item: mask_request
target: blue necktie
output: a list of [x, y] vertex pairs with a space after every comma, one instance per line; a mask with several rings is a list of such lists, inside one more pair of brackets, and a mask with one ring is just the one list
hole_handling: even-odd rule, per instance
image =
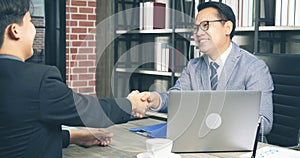
[[211, 84], [211, 88], [212, 90], [216, 90], [218, 83], [218, 79], [217, 70], [219, 66], [217, 63], [213, 62], [211, 62], [210, 65], [211, 74], [210, 78]]

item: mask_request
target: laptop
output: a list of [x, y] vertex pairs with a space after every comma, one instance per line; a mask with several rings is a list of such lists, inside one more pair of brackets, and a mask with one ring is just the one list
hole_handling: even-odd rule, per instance
[[173, 141], [173, 145], [172, 152], [177, 152], [181, 153], [186, 152], [213, 152], [236, 151], [252, 151], [255, 141], [259, 115], [259, 111], [261, 95], [260, 91], [227, 91], [170, 91], [169, 98], [167, 130], [167, 138], [172, 139]]

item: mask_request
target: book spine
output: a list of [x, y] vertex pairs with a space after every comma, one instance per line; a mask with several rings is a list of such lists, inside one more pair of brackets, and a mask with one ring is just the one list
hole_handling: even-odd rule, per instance
[[276, 0], [275, 5], [275, 26], [281, 26], [281, 0]]
[[140, 17], [139, 20], [140, 20], [139, 23], [139, 29], [142, 30], [144, 29], [144, 3], [141, 2], [140, 4], [139, 13], [140, 13], [139, 16]]
[[289, 0], [288, 3], [288, 26], [295, 26], [295, 0]]
[[165, 28], [166, 14], [166, 5], [163, 3], [154, 2], [153, 5], [153, 9], [154, 7], [153, 12], [154, 10], [153, 17], [153, 28], [156, 29], [163, 29]]
[[295, 0], [295, 26], [300, 26], [300, 17], [299, 19], [300, 12], [300, 8], [299, 10], [300, 6], [300, 1], [299, 0]]

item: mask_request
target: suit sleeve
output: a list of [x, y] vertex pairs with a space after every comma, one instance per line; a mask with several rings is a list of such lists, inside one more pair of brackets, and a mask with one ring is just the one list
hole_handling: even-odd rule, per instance
[[249, 68], [247, 74], [248, 74], [246, 82], [246, 90], [260, 90], [262, 93], [261, 97], [260, 116], [263, 116], [263, 120], [264, 134], [268, 134], [271, 131], [273, 122], [273, 110], [272, 91], [274, 90], [272, 77], [266, 64], [261, 60], [256, 60]]
[[169, 92], [172, 91], [190, 90], [192, 90], [191, 85], [190, 74], [189, 70], [191, 66], [191, 62], [190, 60], [185, 68], [184, 66], [183, 72], [182, 70], [181, 75], [176, 82], [174, 86], [173, 86], [165, 93], [159, 93], [160, 95], [161, 103], [158, 109], [154, 111], [157, 111], [165, 113], [169, 112], [168, 111], [168, 100]]
[[70, 134], [68, 130], [62, 130], [62, 148], [67, 148], [69, 146], [70, 140]]
[[41, 81], [40, 96], [41, 105], [40, 108], [40, 116], [41, 120], [47, 123], [52, 124], [75, 126], [103, 127], [107, 127], [116, 123], [121, 123], [125, 122], [129, 120], [131, 116], [131, 105], [130, 101], [124, 98], [116, 99], [98, 99], [94, 97], [77, 93], [75, 93], [62, 82], [62, 78], [57, 68], [55, 67], [50, 67], [48, 71], [44, 75], [42, 83]]

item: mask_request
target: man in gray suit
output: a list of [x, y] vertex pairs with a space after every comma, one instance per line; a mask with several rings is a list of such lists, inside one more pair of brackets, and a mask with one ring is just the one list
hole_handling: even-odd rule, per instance
[[[203, 3], [198, 6], [198, 14], [195, 21], [194, 30], [194, 37], [195, 41], [203, 54], [200, 58], [191, 59], [183, 70], [179, 79], [177, 80], [175, 85], [169, 89], [169, 91], [174, 90], [252, 90], [258, 90], [262, 92], [260, 112], [260, 116], [263, 116], [263, 130], [264, 134], [268, 134], [272, 128], [273, 116], [272, 94], [273, 88], [273, 82], [267, 65], [252, 54], [241, 48], [236, 44], [232, 40], [235, 32], [236, 24], [235, 16], [231, 8], [225, 4], [217, 2], [206, 2], [208, 3]], [[141, 92], [142, 100], [147, 100], [152, 110], [167, 112], [168, 99], [168, 93], [146, 92]], [[217, 65], [210, 67], [212, 63]]]

